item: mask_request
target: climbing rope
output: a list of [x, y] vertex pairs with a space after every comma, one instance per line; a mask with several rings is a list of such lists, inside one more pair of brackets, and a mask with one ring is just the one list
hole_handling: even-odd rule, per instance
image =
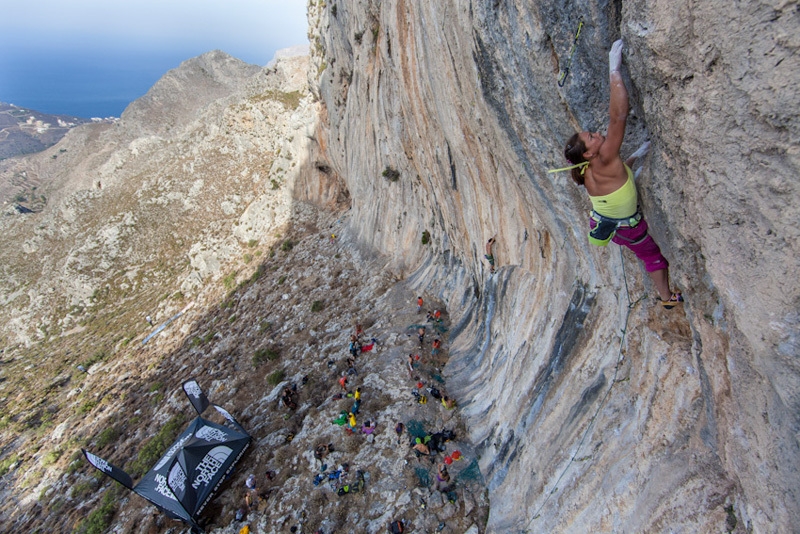
[[635, 301], [631, 300], [625, 269], [625, 263], [622, 251], [623, 247], [619, 247], [626, 295], [628, 302], [627, 311], [622, 329], [616, 364], [614, 370], [613, 376], [609, 386], [597, 407], [571, 458], [555, 482], [551, 490], [547, 492], [547, 496], [534, 515], [530, 520], [522, 532], [525, 533], [531, 532], [528, 529], [533, 521], [540, 517], [542, 509], [548, 503], [550, 498], [558, 489], [559, 483], [576, 459], [589, 433], [593, 427], [601, 410], [609, 396], [614, 385], [617, 381], [618, 372], [624, 358], [622, 351], [630, 315], [634, 307], [647, 297], [644, 295]]
[[561, 72], [558, 79], [558, 86], [563, 87], [566, 81], [566, 79], [570, 71], [572, 60], [577, 47], [578, 42], [581, 31], [584, 24], [582, 20], [580, 20], [568, 58], [566, 64], [564, 68]]

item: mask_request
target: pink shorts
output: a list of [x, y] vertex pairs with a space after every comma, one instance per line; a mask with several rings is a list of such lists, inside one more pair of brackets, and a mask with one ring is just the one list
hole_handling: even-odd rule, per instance
[[[643, 262], [647, 272], [652, 272], [668, 268], [668, 262], [662, 254], [658, 246], [653, 239], [647, 232], [648, 228], [647, 223], [643, 217], [638, 225], [632, 228], [628, 227], [621, 227], [617, 229], [612, 241], [628, 248]], [[593, 219], [589, 219], [591, 228], [595, 227], [597, 223]]]

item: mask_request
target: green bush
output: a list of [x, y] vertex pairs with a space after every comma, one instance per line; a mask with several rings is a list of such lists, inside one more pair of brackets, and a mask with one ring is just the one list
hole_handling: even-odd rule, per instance
[[223, 283], [225, 288], [229, 290], [233, 289], [236, 285], [236, 281], [235, 281], [237, 273], [235, 270], [234, 272], [229, 274], [223, 278]]
[[278, 278], [277, 283], [278, 285], [282, 285], [286, 280], [286, 276], [284, 275], [283, 275]]
[[279, 350], [271, 348], [261, 348], [256, 350], [252, 358], [253, 364], [257, 366], [265, 361], [272, 361], [277, 360], [280, 356]]
[[259, 243], [259, 241], [255, 239], [250, 239], [247, 244], [248, 247], [251, 248], [256, 247]]
[[52, 465], [59, 459], [63, 452], [59, 449], [54, 449], [43, 456], [42, 461], [42, 465], [45, 466]]
[[78, 534], [102, 534], [106, 532], [116, 511], [115, 502], [116, 504], [116, 498], [110, 490], [105, 492], [101, 505], [90, 513], [81, 523], [76, 530]]
[[87, 370], [96, 363], [104, 361], [107, 359], [108, 355], [104, 350], [100, 350], [95, 352], [93, 356], [82, 362], [82, 366]]
[[284, 370], [277, 370], [267, 375], [267, 381], [269, 385], [275, 386], [282, 382], [284, 377]]
[[287, 252], [292, 250], [295, 244], [290, 240], [287, 240], [282, 243], [281, 248], [282, 251]]
[[88, 401], [81, 405], [78, 410], [80, 414], [87, 414], [98, 404], [97, 401], [92, 400], [94, 401]]
[[391, 182], [395, 182], [399, 180], [400, 174], [397, 170], [389, 166], [387, 166], [382, 173], [382, 176], [386, 178]]
[[422, 238], [421, 241], [423, 245], [426, 245], [430, 243], [431, 236], [430, 235], [429, 231], [425, 230], [422, 234]]
[[73, 499], [81, 500], [94, 492], [99, 483], [96, 478], [93, 477], [88, 480], [79, 482], [73, 485], [71, 493]]
[[169, 420], [159, 431], [156, 435], [141, 448], [136, 459], [132, 461], [129, 470], [133, 476], [145, 474], [161, 457], [167, 450], [181, 431], [184, 421], [184, 415], [176, 415]]
[[312, 302], [311, 311], [314, 312], [318, 312], [323, 310], [324, 309], [324, 305], [322, 301], [316, 300]]
[[[250, 281], [253, 282], [257, 281], [266, 271], [266, 266], [262, 264], [257, 267], [257, 268], [251, 276]], [[256, 255], [259, 256], [261, 251], [257, 251]]]
[[71, 460], [67, 467], [66, 472], [68, 474], [73, 474], [85, 465], [83, 454], [78, 450], [71, 458]]
[[14, 454], [1, 461], [0, 462], [0, 476], [5, 475], [10, 470], [11, 466], [18, 462], [20, 456]]
[[97, 438], [97, 448], [100, 449], [104, 448], [107, 445], [116, 441], [119, 436], [119, 430], [113, 427], [104, 429]]

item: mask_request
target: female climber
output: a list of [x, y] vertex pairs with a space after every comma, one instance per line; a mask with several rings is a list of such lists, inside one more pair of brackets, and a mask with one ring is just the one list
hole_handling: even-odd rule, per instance
[[573, 135], [566, 144], [564, 155], [573, 166], [561, 170], [571, 170], [573, 180], [586, 188], [593, 206], [591, 214], [589, 239], [594, 245], [605, 246], [610, 240], [632, 250], [643, 263], [660, 296], [662, 306], [668, 310], [683, 302], [681, 292], [671, 292], [669, 284], [668, 264], [654, 240], [647, 232], [648, 226], [638, 207], [634, 175], [630, 167], [635, 159], [647, 154], [650, 143], [644, 143], [624, 164], [620, 156], [629, 108], [628, 95], [620, 71], [623, 42], [619, 40], [613, 43], [609, 56], [610, 94], [609, 125], [605, 136], [595, 132], [584, 131]]

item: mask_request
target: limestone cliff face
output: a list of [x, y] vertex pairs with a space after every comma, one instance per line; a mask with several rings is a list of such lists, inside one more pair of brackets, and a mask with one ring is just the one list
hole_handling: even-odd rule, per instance
[[[448, 386], [456, 388], [474, 440], [482, 446], [481, 464], [492, 498], [489, 531], [790, 531], [800, 521], [798, 431], [800, 427], [798, 237], [798, 35], [798, 4], [789, 2], [727, 4], [650, 1], [557, 4], [514, 1], [424, 2], [355, 0], [311, 8], [313, 78], [325, 109], [317, 136], [316, 182], [310, 179], [296, 191], [314, 200], [348, 199], [352, 207], [348, 231], [364, 245], [392, 258], [386, 267], [445, 300], [455, 325]], [[641, 265], [626, 250], [593, 248], [586, 242], [586, 195], [565, 175], [546, 175], [546, 169], [563, 165], [562, 144], [575, 129], [604, 129], [607, 119], [607, 51], [613, 39], [625, 39], [625, 71], [632, 107], [623, 155], [648, 138], [653, 146], [638, 182], [640, 200], [654, 236], [671, 263], [672, 282], [688, 297], [685, 311], [662, 311]], [[495, 235], [499, 272], [491, 278], [482, 257], [485, 241]], [[584, 23], [564, 88], [557, 84], [580, 20]]]

